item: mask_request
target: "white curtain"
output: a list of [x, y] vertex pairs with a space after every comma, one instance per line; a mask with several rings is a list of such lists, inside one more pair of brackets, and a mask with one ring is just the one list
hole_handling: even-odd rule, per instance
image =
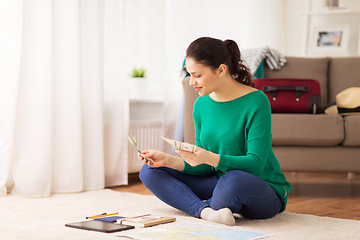
[[[103, 46], [112, 33], [103, 26], [112, 16], [105, 15], [106, 9], [113, 9], [112, 15], [121, 14], [121, 6], [114, 1], [92, 0], [22, 0], [7, 1], [0, 1], [0, 65], [0, 141], [0, 194], [3, 196], [10, 193], [27, 196], [47, 196], [54, 192], [72, 192], [103, 188], [106, 181], [108, 185], [126, 183], [126, 177], [118, 178], [128, 170], [119, 168], [125, 165], [120, 163], [127, 157], [127, 141], [118, 142], [119, 135], [126, 135], [127, 128], [123, 127], [120, 132], [104, 134], [104, 126], [109, 114], [103, 116], [104, 108], [104, 83], [110, 82], [115, 78], [120, 81], [118, 72], [113, 70], [113, 65], [105, 66], [103, 62], [117, 59], [121, 53], [118, 48], [112, 49]], [[124, 94], [124, 101], [117, 101], [116, 116], [122, 111], [122, 117], [116, 119], [127, 126], [128, 112], [125, 89], [121, 88], [117, 94]], [[109, 146], [115, 141], [125, 154], [115, 153], [107, 153], [113, 148], [105, 148], [105, 141]], [[114, 42], [108, 41], [110, 45]]]
[[[184, 59], [187, 46], [194, 40], [199, 37], [208, 36], [223, 39], [232, 39], [236, 41], [241, 49], [258, 48], [267, 45], [282, 52], [286, 51], [285, 40], [285, 12], [286, 0], [280, 0], [265, 1], [261, 0], [225, 0], [221, 1], [213, 0], [199, 0], [195, 1], [187, 0], [167, 0], [166, 51], [167, 49], [167, 80], [165, 108], [164, 114], [166, 127], [166, 135], [170, 137], [174, 135], [176, 122], [180, 119], [178, 114], [182, 114], [181, 107], [182, 86], [181, 81], [182, 77], [180, 73], [181, 67]], [[169, 147], [166, 152], [171, 152]]]
[[128, 143], [127, 139], [129, 124], [129, 112], [128, 75], [124, 67], [127, 57], [125, 53], [124, 20], [124, 0], [105, 0], [105, 37], [104, 35], [105, 43], [104, 74], [105, 78], [104, 85], [104, 126], [105, 178], [105, 186], [114, 186], [128, 184]]

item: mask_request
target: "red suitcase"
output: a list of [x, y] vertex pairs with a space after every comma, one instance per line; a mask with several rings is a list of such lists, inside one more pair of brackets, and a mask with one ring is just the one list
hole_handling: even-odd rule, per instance
[[282, 79], [261, 78], [253, 80], [256, 88], [263, 91], [267, 96], [269, 100], [271, 105], [271, 109], [272, 113], [312, 113], [314, 114], [320, 112], [321, 103], [320, 84], [318, 81], [310, 79], [288, 79], [284, 78]]

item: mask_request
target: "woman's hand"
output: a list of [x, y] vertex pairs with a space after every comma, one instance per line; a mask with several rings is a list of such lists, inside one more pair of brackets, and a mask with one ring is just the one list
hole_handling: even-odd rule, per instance
[[[154, 168], [161, 167], [167, 167], [181, 171], [184, 169], [184, 165], [183, 161], [179, 158], [178, 157], [163, 153], [164, 152], [153, 150], [146, 150], [141, 152], [143, 153], [138, 155], [140, 156], [139, 157], [141, 161], [142, 161], [149, 166]], [[147, 160], [146, 158], [152, 159], [154, 161]]]
[[195, 151], [192, 153], [187, 151], [181, 150], [176, 150], [176, 153], [185, 161], [190, 165], [192, 166], [196, 166], [204, 163], [215, 167], [218, 165], [220, 159], [220, 155], [211, 152], [199, 147], [196, 147]]

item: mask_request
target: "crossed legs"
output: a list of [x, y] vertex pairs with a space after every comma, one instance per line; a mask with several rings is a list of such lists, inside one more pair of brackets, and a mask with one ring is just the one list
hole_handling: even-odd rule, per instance
[[239, 213], [246, 218], [256, 219], [269, 218], [275, 216], [280, 210], [282, 204], [281, 201], [272, 188], [262, 179], [254, 175], [238, 170], [230, 171], [220, 178], [215, 175], [206, 176], [190, 175], [171, 169], [163, 167], [159, 168], [154, 168], [144, 165], [140, 173], [140, 179], [149, 190], [162, 201], [173, 207], [198, 218], [200, 217], [210, 221], [221, 222], [228, 225], [233, 225], [234, 221], [231, 213]]

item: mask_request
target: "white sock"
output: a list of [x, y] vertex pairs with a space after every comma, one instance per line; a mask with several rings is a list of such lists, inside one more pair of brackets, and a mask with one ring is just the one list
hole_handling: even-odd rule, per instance
[[207, 207], [203, 209], [200, 214], [200, 218], [204, 219], [205, 220], [213, 222], [220, 223], [231, 226], [235, 225], [235, 219], [230, 209], [228, 208], [224, 208], [217, 210], [215, 210], [209, 207]]

